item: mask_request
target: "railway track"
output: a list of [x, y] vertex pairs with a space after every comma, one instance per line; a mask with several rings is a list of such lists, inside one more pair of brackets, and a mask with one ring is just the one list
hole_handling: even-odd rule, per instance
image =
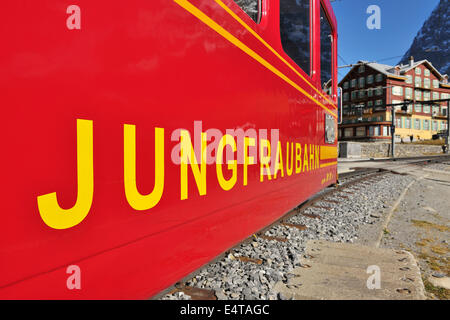
[[[345, 222], [353, 219], [360, 223], [371, 223], [381, 217], [380, 211], [389, 207], [388, 203], [394, 200], [397, 195], [413, 178], [405, 174], [399, 174], [391, 170], [375, 168], [359, 168], [354, 171], [339, 175], [339, 183], [324, 190], [288, 213], [278, 220], [243, 241], [217, 258], [207, 265], [186, 277], [181, 281], [158, 295], [153, 299], [169, 299], [173, 300], [184, 299], [200, 300], [251, 299], [284, 299], [271, 291], [274, 282], [281, 281], [286, 282], [290, 276], [290, 268], [302, 266], [303, 245], [306, 240], [328, 236], [334, 240], [353, 243], [353, 238], [343, 237], [344, 230], [349, 227]], [[449, 162], [449, 156], [431, 159], [415, 159], [406, 165], [419, 166]], [[363, 199], [362, 203], [358, 198], [368, 197], [375, 189], [383, 194], [382, 200], [373, 199], [374, 207], [362, 214], [364, 202], [372, 199]], [[350, 223], [351, 234], [357, 226]], [[282, 259], [278, 259], [273, 252], [278, 252]], [[332, 232], [331, 236], [326, 232]]]

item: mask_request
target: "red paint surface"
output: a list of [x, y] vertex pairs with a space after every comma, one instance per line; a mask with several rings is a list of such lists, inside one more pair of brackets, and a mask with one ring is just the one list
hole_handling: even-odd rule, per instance
[[[324, 115], [325, 111], [174, 2], [167, 0], [135, 0], [123, 2], [77, 0], [82, 12], [82, 30], [66, 29], [66, 9], [71, 1], [3, 1], [0, 7], [5, 14], [1, 22], [0, 79], [3, 119], [1, 128], [3, 180], [0, 207], [0, 299], [148, 298], [169, 286], [248, 236], [264, 227], [323, 188], [321, 181], [329, 172], [336, 172], [336, 166], [270, 181], [259, 182], [259, 165], [249, 166], [248, 186], [242, 184], [242, 164], [238, 168], [238, 182], [231, 191], [223, 191], [218, 184], [214, 165], [208, 165], [206, 196], [199, 196], [192, 174], [189, 174], [189, 199], [180, 201], [180, 167], [169, 161], [172, 148], [177, 142], [170, 141], [171, 131], [184, 127], [193, 133], [193, 121], [203, 120], [203, 131], [213, 127], [222, 130], [240, 128], [279, 129], [283, 146], [288, 141], [324, 145]], [[36, 196], [56, 192], [61, 207], [71, 208], [76, 200], [76, 119], [94, 120], [94, 198], [92, 208], [85, 220], [75, 227], [64, 230], [51, 229], [42, 221], [37, 208]], [[152, 192], [154, 180], [154, 127], [165, 128], [165, 187], [161, 201], [155, 208], [142, 212], [135, 211], [127, 204], [123, 184], [123, 124], [136, 124], [138, 189], [144, 194]], [[192, 0], [193, 4], [281, 71], [319, 101], [326, 103], [316, 92], [212, 0]], [[257, 25], [231, 0], [223, 1], [287, 60], [293, 63], [284, 53], [280, 44], [278, 1], [268, 0], [261, 24]], [[82, 290], [68, 290], [66, 268], [72, 264], [81, 266]], [[319, 44], [314, 43], [314, 66], [318, 72]], [[336, 26], [329, 2], [323, 1], [333, 21]], [[318, 85], [319, 71], [310, 81]], [[316, 3], [316, 22], [319, 15]], [[315, 39], [319, 38], [316, 26]]]

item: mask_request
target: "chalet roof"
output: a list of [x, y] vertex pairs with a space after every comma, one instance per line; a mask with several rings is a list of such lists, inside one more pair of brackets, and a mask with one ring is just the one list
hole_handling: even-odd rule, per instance
[[435, 68], [431, 62], [425, 59], [414, 63], [412, 66], [409, 64], [399, 66], [401, 67], [400, 72], [403, 74], [418, 66], [422, 64], [426, 64], [433, 72], [439, 79], [442, 82], [447, 75], [443, 75]]
[[[432, 63], [425, 59], [425, 60], [416, 61], [411, 64], [402, 65], [404, 64], [394, 66], [372, 62], [361, 60], [357, 63], [341, 81], [342, 83], [346, 78], [349, 73], [360, 65], [363, 64], [370, 67], [378, 72], [387, 76], [405, 78], [405, 73], [418, 66], [422, 64], [426, 64], [438, 77], [442, 84], [447, 75], [443, 75], [434, 67]], [[397, 75], [396, 69], [400, 70]]]
[[395, 75], [394, 71], [395, 69], [395, 67], [388, 65], [376, 63], [365, 61], [358, 61], [358, 63], [362, 63], [368, 66], [385, 75]]

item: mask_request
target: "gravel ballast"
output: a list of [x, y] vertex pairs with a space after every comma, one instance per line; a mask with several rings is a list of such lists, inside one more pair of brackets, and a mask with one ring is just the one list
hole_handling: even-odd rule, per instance
[[[266, 236], [281, 238], [287, 238], [286, 243], [274, 240], [266, 240], [256, 237], [226, 253], [224, 258], [203, 268], [196, 276], [186, 282], [188, 286], [214, 290], [219, 300], [275, 300], [284, 298], [272, 290], [275, 284], [280, 281], [286, 282], [289, 278], [295, 276], [289, 273], [295, 268], [301, 266], [306, 244], [308, 240], [322, 240], [353, 243], [357, 241], [360, 236], [360, 226], [377, 223], [391, 205], [414, 178], [409, 176], [387, 173], [350, 186], [343, 191], [334, 192], [304, 211], [288, 219], [287, 223], [307, 226], [306, 230], [280, 225], [275, 225], [265, 232]], [[188, 299], [188, 295], [165, 295], [160, 299], [169, 300]], [[261, 264], [239, 261], [240, 256], [263, 260]], [[303, 214], [316, 215], [320, 218], [312, 218]], [[339, 203], [327, 202], [327, 200], [338, 201]]]

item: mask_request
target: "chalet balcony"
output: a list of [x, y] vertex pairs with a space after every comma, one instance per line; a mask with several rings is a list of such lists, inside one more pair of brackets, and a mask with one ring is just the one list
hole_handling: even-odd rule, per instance
[[411, 115], [414, 113], [412, 112], [414, 111], [410, 110], [405, 111], [400, 109], [401, 110], [396, 110], [395, 114], [396, 112], [396, 114], [407, 115]]
[[432, 114], [432, 118], [439, 119], [445, 119], [443, 120], [447, 119], [447, 114], [445, 113], [440, 112], [438, 113], [434, 113]]

